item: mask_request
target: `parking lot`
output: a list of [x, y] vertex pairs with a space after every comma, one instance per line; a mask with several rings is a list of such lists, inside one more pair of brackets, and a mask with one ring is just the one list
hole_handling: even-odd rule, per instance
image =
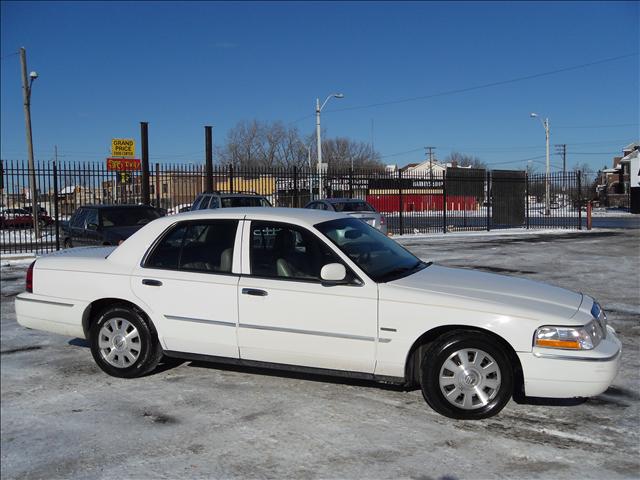
[[539, 280], [590, 294], [600, 301], [623, 343], [622, 369], [610, 390], [579, 405], [509, 404], [497, 417], [475, 422], [456, 421], [437, 415], [426, 405], [419, 390], [409, 391], [367, 382], [190, 362], [162, 365], [158, 372], [141, 379], [123, 380], [107, 376], [95, 365], [85, 341], [22, 329], [15, 321], [14, 296], [23, 290], [26, 264], [2, 261], [1, 382], [1, 478], [316, 478], [403, 478], [428, 479], [534, 478], [638, 478], [640, 472], [640, 258], [640, 229], [528, 234], [456, 234], [404, 237], [399, 241], [423, 259], [449, 266], [471, 268]]

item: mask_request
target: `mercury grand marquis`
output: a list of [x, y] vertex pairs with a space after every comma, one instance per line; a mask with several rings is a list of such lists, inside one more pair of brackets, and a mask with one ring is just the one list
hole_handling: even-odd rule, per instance
[[528, 280], [463, 269], [448, 268], [423, 261], [368, 224], [340, 213], [305, 209], [230, 208], [185, 213], [153, 220], [117, 247], [94, 247], [65, 250], [37, 259], [27, 270], [26, 292], [16, 297], [17, 320], [22, 326], [87, 339], [95, 362], [106, 374], [132, 379], [152, 372], [164, 356], [354, 377], [421, 388], [426, 402], [439, 413], [452, 418], [478, 419], [496, 415], [514, 396], [567, 398], [595, 396], [609, 388], [619, 368], [621, 344], [598, 302], [587, 295]]

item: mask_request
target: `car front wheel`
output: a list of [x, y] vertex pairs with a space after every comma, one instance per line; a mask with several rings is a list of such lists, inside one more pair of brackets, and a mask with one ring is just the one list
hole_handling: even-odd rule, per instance
[[458, 330], [443, 335], [428, 347], [422, 360], [421, 377], [421, 384], [423, 395], [428, 404], [437, 412], [448, 417], [458, 419], [483, 419], [497, 414], [510, 400], [513, 389], [513, 372], [503, 348], [498, 342], [488, 335], [476, 331]]
[[162, 350], [157, 339], [156, 333], [153, 327], [143, 315], [135, 309], [127, 306], [115, 306], [103, 311], [92, 325], [90, 333], [90, 340], [91, 350], [94, 360], [103, 371], [112, 376], [124, 378], [132, 378], [142, 376], [154, 370], [162, 357]]

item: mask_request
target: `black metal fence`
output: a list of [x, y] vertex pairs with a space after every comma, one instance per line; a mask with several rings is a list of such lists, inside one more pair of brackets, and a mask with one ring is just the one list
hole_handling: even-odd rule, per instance
[[[213, 169], [213, 189], [227, 192], [254, 192], [267, 197], [274, 206], [289, 207], [303, 207], [310, 201], [318, 198], [337, 197], [359, 198], [367, 201], [385, 216], [389, 233], [402, 234], [487, 230], [510, 228], [580, 228], [583, 204], [593, 196], [580, 173], [554, 173], [547, 177], [543, 174], [527, 175], [522, 171], [486, 170], [461, 168], [451, 168], [441, 172], [366, 170], [329, 171], [321, 173], [309, 168], [238, 169], [231, 166], [221, 166]], [[81, 204], [143, 204], [142, 175], [137, 171], [120, 172], [107, 170], [105, 164], [80, 162], [52, 162], [38, 163], [35, 169], [37, 192], [35, 196], [41, 211], [41, 232], [37, 239], [33, 234], [31, 211], [32, 196], [28, 186], [29, 171], [25, 161], [2, 161], [0, 166], [2, 215], [0, 227], [0, 251], [4, 253], [43, 252], [59, 249], [63, 239], [63, 224]], [[150, 168], [149, 187], [151, 205], [164, 209], [170, 215], [190, 206], [197, 194], [206, 186], [204, 165], [154, 165]]]

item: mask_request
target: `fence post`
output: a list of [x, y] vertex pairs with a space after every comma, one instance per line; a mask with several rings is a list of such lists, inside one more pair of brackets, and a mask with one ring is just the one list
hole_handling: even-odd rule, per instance
[[293, 166], [293, 180], [294, 198], [294, 202], [293, 207], [295, 208], [299, 207], [298, 198], [298, 171], [297, 166]]
[[349, 172], [349, 198], [353, 198], [353, 169], [354, 168], [350, 167]]
[[160, 202], [160, 191], [161, 187], [160, 182], [160, 170], [159, 163], [155, 163], [155, 190], [156, 204], [156, 208], [160, 208], [161, 207]]
[[234, 171], [233, 166], [231, 163], [229, 166], [229, 192], [232, 193], [233, 193], [233, 189]]
[[[528, 172], [525, 172], [525, 197], [526, 219], [526, 228], [528, 229], [530, 228], [529, 209], [529, 179]], [[564, 178], [563, 176], [563, 180], [564, 182]]]
[[57, 163], [55, 160], [53, 163], [53, 179], [54, 201], [54, 210], [55, 228], [56, 246], [56, 250], [60, 250], [59, 231], [59, 203], [58, 184], [58, 180], [57, 176], [58, 174], [57, 167]]
[[[140, 122], [141, 128], [141, 164], [142, 170], [141, 183], [142, 203], [145, 205], [150, 205], [149, 172], [148, 138], [148, 122]], [[134, 189], [135, 187], [135, 179], [134, 181]]]
[[399, 232], [402, 236], [404, 232], [403, 219], [403, 202], [402, 179], [402, 170], [398, 170], [398, 186], [399, 208]]
[[582, 231], [582, 209], [581, 211], [582, 203], [581, 178], [581, 173], [582, 172], [578, 171], [576, 173], [577, 177], [578, 199], [578, 229]]
[[447, 191], [446, 184], [447, 186], [446, 174], [446, 170], [442, 172], [442, 180], [443, 202], [443, 233], [446, 234], [447, 232]]
[[487, 170], [486, 181], [486, 204], [487, 202], [486, 211], [486, 230], [490, 232], [490, 219], [492, 207], [491, 183], [491, 172]]
[[213, 191], [213, 164], [212, 141], [212, 126], [205, 126], [205, 187], [205, 191], [209, 192]]

